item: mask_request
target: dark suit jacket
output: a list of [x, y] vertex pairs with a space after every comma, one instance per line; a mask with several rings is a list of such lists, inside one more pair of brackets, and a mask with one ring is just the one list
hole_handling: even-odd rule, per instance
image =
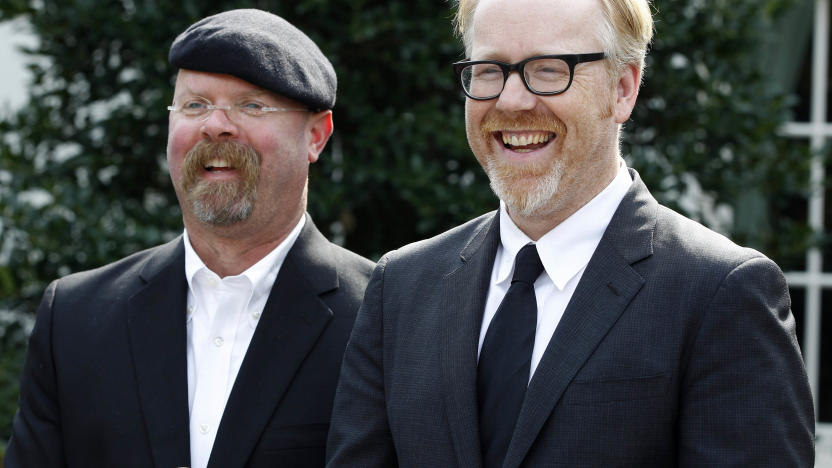
[[[811, 395], [797, 342], [786, 282], [777, 265], [754, 250], [745, 249], [658, 204], [633, 170], [634, 180], [593, 255], [529, 385], [504, 464], [508, 467], [579, 466], [741, 466], [812, 467], [814, 419]], [[379, 263], [368, 286], [344, 360], [328, 444], [328, 467], [481, 467], [476, 388], [477, 345], [483, 311], [499, 237], [497, 216], [493, 212], [434, 238], [389, 253]]]
[[[23, 373], [19, 406], [5, 460], [5, 468], [92, 467], [172, 468], [189, 465], [188, 392], [186, 354], [186, 304], [187, 284], [184, 271], [184, 250], [182, 238], [137, 254], [102, 268], [61, 278], [48, 287], [38, 312]], [[372, 263], [325, 240], [308, 217], [305, 227], [285, 259], [258, 324], [227, 403], [209, 461], [209, 467], [322, 466], [333, 398], [343, 352], [372, 267]]]

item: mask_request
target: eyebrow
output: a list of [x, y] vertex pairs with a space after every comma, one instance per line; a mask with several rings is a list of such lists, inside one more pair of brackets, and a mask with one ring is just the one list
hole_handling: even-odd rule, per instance
[[[242, 98], [253, 97], [259, 97], [263, 96], [268, 97], [272, 97], [272, 93], [270, 91], [263, 89], [254, 89], [250, 91], [244, 91], [236, 96]], [[183, 85], [181, 90], [181, 94], [192, 96], [204, 97], [204, 94], [194, 91], [189, 85]]]
[[273, 98], [272, 93], [269, 92], [265, 90], [255, 90], [247, 92], [245, 92], [238, 97], [242, 98], [263, 97]]
[[[469, 58], [469, 60], [476, 61], [498, 61], [506, 63], [512, 63], [510, 60], [506, 59], [504, 55], [496, 51], [486, 51], [486, 53], [477, 58]], [[548, 55], [567, 55], [572, 53], [563, 51], [556, 52], [536, 50], [536, 51], [525, 56], [522, 60], [532, 57]]]
[[[272, 94], [272, 93], [266, 90], [254, 90], [250, 91], [246, 91], [240, 94], [233, 96], [233, 101], [238, 101], [251, 98], [265, 98], [270, 101], [277, 102], [277, 99]], [[177, 96], [179, 98], [196, 97], [211, 101], [211, 100], [201, 93], [195, 91], [186, 85]]]

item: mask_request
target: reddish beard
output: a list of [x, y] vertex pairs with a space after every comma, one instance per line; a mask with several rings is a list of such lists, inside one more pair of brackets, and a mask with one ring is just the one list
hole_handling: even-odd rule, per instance
[[[223, 142], [215, 143], [200, 141], [189, 150], [184, 158], [182, 188], [194, 214], [203, 223], [217, 225], [229, 225], [245, 220], [251, 215], [256, 199], [261, 157], [251, 146], [236, 142]], [[202, 177], [209, 163], [217, 160], [223, 162], [231, 169], [238, 173], [239, 177], [233, 180], [219, 181], [209, 181]]]
[[[563, 173], [564, 161], [560, 158], [538, 159], [519, 164], [506, 162], [490, 150], [486, 154], [476, 155], [489, 177], [492, 189], [498, 197], [506, 203], [510, 212], [526, 216], [537, 214], [555, 195]], [[493, 111], [486, 116], [480, 126], [481, 137], [487, 142], [495, 138], [494, 132], [533, 130], [555, 133], [557, 139], [549, 144], [562, 146], [567, 130], [565, 124], [557, 116], [528, 112], [509, 117], [498, 111]]]

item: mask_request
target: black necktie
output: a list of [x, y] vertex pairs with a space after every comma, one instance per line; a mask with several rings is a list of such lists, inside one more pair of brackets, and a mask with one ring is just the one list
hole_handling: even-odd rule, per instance
[[477, 385], [480, 422], [480, 435], [484, 468], [494, 468], [502, 465], [521, 408], [528, 382], [537, 321], [537, 308], [533, 283], [542, 271], [543, 266], [534, 244], [527, 244], [517, 254], [512, 282], [488, 328], [481, 350], [478, 364]]

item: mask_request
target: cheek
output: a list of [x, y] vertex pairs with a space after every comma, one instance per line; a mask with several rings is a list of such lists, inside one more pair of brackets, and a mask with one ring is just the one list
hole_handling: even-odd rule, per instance
[[466, 123], [470, 124], [475, 125], [482, 119], [483, 109], [486, 107], [483, 102], [476, 101], [468, 98], [466, 98], [465, 105], [465, 113]]
[[282, 174], [287, 177], [296, 174], [309, 164], [308, 159], [308, 150], [302, 135], [298, 133], [290, 134], [282, 132], [265, 135], [260, 134], [258, 138], [248, 141], [261, 156], [262, 160], [261, 165], [264, 172], [278, 175]]
[[282, 153], [295, 144], [294, 140], [289, 139], [289, 136], [278, 132], [268, 133], [258, 135], [249, 135], [251, 144], [261, 153]]
[[186, 126], [171, 122], [169, 128], [167, 144], [167, 154], [168, 162], [171, 166], [177, 161], [181, 162], [185, 154], [199, 139], [199, 132], [195, 129], [191, 129]]
[[594, 97], [590, 94], [585, 93], [584, 89], [574, 85], [564, 94], [550, 97], [543, 101], [548, 112], [562, 121], [567, 129], [567, 137], [580, 133], [588, 120], [597, 120], [597, 116], [598, 97]]
[[198, 131], [189, 130], [183, 126], [171, 122], [168, 134], [166, 154], [168, 169], [172, 180], [175, 186], [181, 180], [182, 174], [182, 168], [186, 153], [199, 141], [199, 135]]
[[601, 120], [608, 119], [613, 117], [615, 104], [617, 95], [617, 90], [610, 81], [607, 74], [605, 73], [592, 80], [588, 80], [583, 86], [579, 85], [577, 90], [576, 97], [577, 104], [583, 108], [587, 117], [592, 120]]
[[489, 106], [485, 103], [476, 101], [470, 99], [466, 99], [465, 112], [465, 119], [467, 135], [470, 142], [473, 144], [473, 141], [481, 139], [481, 135], [480, 128], [483, 118], [487, 111]]
[[268, 155], [275, 155], [278, 157], [284, 157], [288, 154], [294, 154], [300, 152], [306, 153], [304, 135], [301, 127], [293, 125], [287, 125], [282, 127], [276, 127], [250, 128], [245, 134], [244, 138], [246, 142], [254, 147], [264, 158]]

